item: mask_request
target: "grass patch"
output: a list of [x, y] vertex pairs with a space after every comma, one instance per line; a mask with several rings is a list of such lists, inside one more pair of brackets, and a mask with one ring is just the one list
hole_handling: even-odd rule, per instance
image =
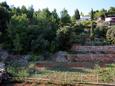
[[9, 72], [16, 76], [21, 77], [31, 77], [40, 78], [44, 78], [52, 80], [53, 81], [51, 82], [56, 81], [60, 83], [70, 83], [68, 84], [79, 82], [97, 82], [97, 74], [98, 76], [98, 82], [105, 83], [111, 83], [115, 82], [115, 64], [108, 64], [107, 67], [103, 68], [99, 67], [99, 65], [96, 65], [94, 69], [82, 68], [78, 68], [74, 69], [69, 67], [66, 67], [61, 64], [57, 66], [49, 68], [47, 68], [44, 70], [40, 71], [38, 68], [38, 70], [33, 66], [35, 65], [31, 63], [30, 66], [29, 66], [25, 68], [19, 68], [18, 66], [18, 71], [16, 68], [12, 68], [12, 67], [8, 69], [8, 73]]

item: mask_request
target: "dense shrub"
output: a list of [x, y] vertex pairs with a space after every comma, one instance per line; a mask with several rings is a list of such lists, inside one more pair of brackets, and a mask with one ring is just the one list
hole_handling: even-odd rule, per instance
[[57, 30], [57, 41], [59, 45], [59, 49], [63, 50], [67, 50], [70, 49], [71, 46], [74, 40], [75, 36], [76, 36], [74, 31], [73, 28], [72, 28], [68, 26], [65, 26]]
[[114, 27], [110, 27], [112, 28], [108, 30], [106, 36], [107, 40], [112, 44], [115, 44], [115, 26], [112, 26]]
[[99, 26], [94, 29], [95, 37], [100, 38], [106, 38], [106, 34], [108, 29], [106, 26]]

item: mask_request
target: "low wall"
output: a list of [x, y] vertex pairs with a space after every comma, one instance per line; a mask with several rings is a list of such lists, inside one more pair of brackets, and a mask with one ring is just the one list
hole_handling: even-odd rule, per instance
[[115, 46], [82, 46], [76, 45], [74, 44], [71, 49], [73, 51], [87, 51], [91, 52], [92, 51], [96, 52], [101, 51], [111, 53], [115, 53]]
[[75, 62], [115, 62], [115, 54], [70, 54], [66, 57], [68, 57], [68, 61]]
[[[115, 62], [115, 46], [82, 46], [74, 44], [71, 49], [73, 51], [79, 51], [74, 54], [69, 54], [68, 56], [68, 60], [72, 62], [74, 61], [75, 62], [97, 62], [95, 61], [102, 62], [106, 62], [104, 63], [109, 62]], [[84, 52], [86, 53], [83, 53]]]

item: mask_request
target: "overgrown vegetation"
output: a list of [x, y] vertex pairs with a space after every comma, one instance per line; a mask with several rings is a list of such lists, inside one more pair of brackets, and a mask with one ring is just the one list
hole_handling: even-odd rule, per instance
[[[83, 45], [86, 43], [88, 38], [90, 39], [91, 35], [93, 34], [93, 36], [96, 36], [92, 38], [98, 38], [106, 40], [106, 33], [108, 29], [104, 29], [107, 28], [103, 26], [95, 28], [94, 25], [91, 24], [95, 24], [95, 19], [100, 16], [100, 17], [108, 12], [106, 11], [108, 10], [94, 11], [92, 10], [90, 14], [91, 16], [92, 22], [90, 21], [86, 21], [80, 22], [80, 14], [78, 9], [76, 9], [74, 15], [71, 17], [66, 9], [63, 9], [61, 12], [61, 16], [59, 17], [55, 8], [52, 12], [47, 8], [42, 10], [34, 11], [33, 7], [32, 6], [27, 9], [25, 6], [20, 7], [22, 8], [16, 7], [12, 7], [8, 6], [6, 2], [4, 2], [0, 4], [0, 13], [3, 13], [1, 14], [0, 15], [0, 31], [1, 33], [0, 38], [1, 36], [0, 40], [3, 46], [2, 47], [6, 49], [10, 52], [12, 52], [15, 54], [24, 54], [30, 52], [36, 54], [40, 54], [46, 52], [54, 53], [55, 52], [59, 50], [68, 50], [71, 46], [73, 43], [77, 43]], [[114, 44], [114, 41], [110, 41], [114, 39], [112, 39], [113, 36], [109, 34], [111, 31], [109, 30], [107, 34], [107, 41], [111, 38], [111, 40], [108, 41]], [[108, 11], [110, 13], [109, 11], [113, 10], [112, 9], [111, 7]]]

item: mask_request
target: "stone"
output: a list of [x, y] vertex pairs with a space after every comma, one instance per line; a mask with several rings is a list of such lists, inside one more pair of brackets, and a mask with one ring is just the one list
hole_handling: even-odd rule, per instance
[[1, 61], [5, 61], [9, 55], [8, 52], [4, 51], [5, 50], [0, 50], [0, 59]]
[[53, 58], [55, 58], [55, 61], [58, 62], [68, 62], [67, 57], [67, 55], [68, 53], [64, 51], [60, 51], [56, 53], [53, 55]]

